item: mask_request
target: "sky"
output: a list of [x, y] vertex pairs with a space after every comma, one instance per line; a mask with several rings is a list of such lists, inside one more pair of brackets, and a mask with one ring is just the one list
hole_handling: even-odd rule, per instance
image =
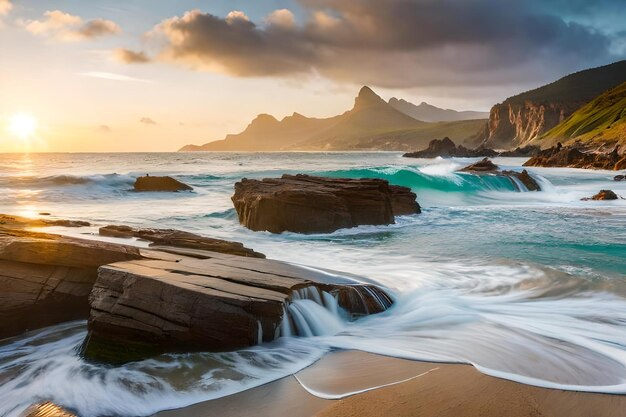
[[258, 113], [269, 113], [280, 119], [295, 112], [314, 117], [327, 117], [349, 110], [361, 85], [368, 85], [386, 99], [396, 96], [419, 104], [422, 100], [443, 108], [486, 111], [509, 96], [544, 84], [575, 71], [626, 59], [626, 5], [623, 0], [257, 0], [191, 0], [173, 1], [143, 0], [0, 0], [0, 152], [47, 151], [69, 152], [144, 151], [174, 151], [188, 143], [202, 144], [243, 130]]

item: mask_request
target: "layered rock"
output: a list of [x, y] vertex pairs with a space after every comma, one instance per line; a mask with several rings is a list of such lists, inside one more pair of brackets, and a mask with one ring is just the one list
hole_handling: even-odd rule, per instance
[[[122, 231], [151, 239], [157, 244], [170, 246], [160, 246], [159, 251], [142, 249], [137, 247], [108, 242], [81, 239], [25, 230], [33, 224], [42, 225], [35, 220], [12, 216], [0, 215], [0, 305], [0, 339], [19, 334], [27, 330], [43, 327], [65, 321], [87, 318], [90, 310], [88, 299], [100, 266], [121, 261], [154, 258], [172, 257], [167, 252], [177, 252], [176, 245], [199, 251], [198, 257], [204, 256], [201, 250], [209, 248], [214, 251], [243, 256], [264, 257], [239, 243], [213, 239], [174, 230], [159, 231], [149, 230], [145, 231], [121, 227], [103, 228], [108, 231], [117, 230], [119, 237]], [[104, 232], [108, 237], [115, 234]]]
[[12, 230], [0, 228], [0, 315], [0, 339], [21, 333], [26, 330], [42, 327], [64, 321], [88, 317], [89, 310], [88, 296], [96, 279], [98, 266], [120, 261], [142, 258], [138, 248], [102, 242], [77, 239], [42, 233], [30, 232], [18, 229]]
[[[240, 257], [203, 251], [203, 259], [191, 258], [189, 254], [196, 256], [198, 251], [189, 252], [181, 249], [172, 259], [129, 261], [102, 267], [90, 297], [91, 311], [88, 336], [84, 351], [88, 358], [110, 361], [125, 361], [149, 356], [166, 351], [222, 351], [245, 347], [272, 340], [279, 335], [282, 321], [291, 319], [284, 314], [293, 297], [300, 298], [310, 293], [310, 299], [323, 305], [338, 299], [339, 305], [356, 314], [369, 314], [379, 312], [391, 305], [391, 299], [377, 287], [358, 283], [345, 278], [333, 278], [329, 282], [330, 275], [272, 260], [248, 258], [243, 262]], [[331, 294], [330, 298], [324, 296], [321, 290]]]
[[137, 178], [134, 184], [134, 190], [140, 192], [172, 192], [193, 190], [192, 187], [168, 176], [151, 176], [147, 175], [142, 177]]
[[517, 182], [512, 179], [514, 178], [521, 182], [528, 191], [540, 191], [541, 189], [536, 180], [529, 174], [527, 170], [520, 172], [509, 170], [501, 171], [499, 167], [486, 157], [484, 159], [459, 170], [461, 172], [466, 172], [480, 175], [483, 174], [489, 174], [503, 176], [512, 180], [514, 186], [520, 188]]
[[594, 169], [619, 170], [626, 168], [626, 154], [619, 152], [618, 147], [614, 148], [612, 152], [589, 152], [576, 146], [565, 147], [559, 143], [551, 148], [541, 151], [526, 162], [523, 166], [550, 167], [564, 167]]
[[151, 245], [170, 246], [184, 248], [198, 249], [247, 257], [251, 257], [266, 258], [264, 255], [246, 247], [241, 243], [212, 238], [207, 237], [192, 233], [173, 229], [144, 229], [134, 228], [123, 225], [111, 225], [99, 228], [99, 234], [103, 236], [123, 238], [136, 238], [146, 240], [152, 242]]
[[235, 193], [232, 198], [240, 223], [252, 230], [279, 233], [287, 231], [302, 233], [327, 233], [343, 228], [349, 228], [361, 225], [387, 225], [395, 222], [395, 215], [401, 215], [419, 213], [421, 208], [415, 200], [416, 196], [407, 187], [391, 186], [387, 181], [380, 179], [350, 179], [317, 177], [305, 175], [284, 175], [280, 178], [269, 178], [261, 180], [251, 180], [245, 179], [235, 184]]

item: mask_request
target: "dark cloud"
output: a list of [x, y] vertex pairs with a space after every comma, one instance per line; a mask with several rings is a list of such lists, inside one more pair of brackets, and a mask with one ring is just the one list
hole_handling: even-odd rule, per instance
[[77, 28], [76, 32], [86, 38], [93, 38], [108, 35], [116, 34], [121, 32], [121, 28], [114, 22], [107, 20], [98, 18], [88, 21], [78, 28]]
[[150, 59], [144, 52], [140, 51], [139, 52], [128, 49], [123, 48], [119, 48], [114, 51], [114, 55], [115, 59], [121, 62], [130, 64], [135, 63], [146, 63], [150, 62]]
[[[300, 0], [308, 14], [307, 21], [298, 26], [288, 10], [271, 13], [263, 24], [254, 24], [243, 12], [231, 12], [225, 19], [195, 10], [164, 21], [152, 31], [165, 39], [167, 45], [159, 57], [185, 64], [199, 70], [220, 71], [239, 76], [278, 76], [317, 73], [333, 79], [389, 87], [403, 87], [470, 84], [481, 85], [524, 81], [561, 74], [618, 59], [612, 46], [616, 41], [615, 37], [552, 12], [545, 5], [551, 2], [493, 0]], [[571, 13], [579, 13], [585, 3], [574, 0]], [[563, 5], [563, 0], [550, 0], [555, 4]], [[562, 5], [563, 14], [569, 10]]]
[[143, 117], [140, 119], [140, 123], [147, 125], [158, 125], [158, 123], [152, 119], [148, 117]]

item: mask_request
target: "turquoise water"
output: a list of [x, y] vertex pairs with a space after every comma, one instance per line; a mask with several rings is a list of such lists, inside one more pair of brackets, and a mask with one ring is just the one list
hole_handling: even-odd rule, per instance
[[[85, 333], [85, 322], [68, 323], [0, 344], [0, 415], [16, 415], [35, 399], [51, 399], [85, 415], [143, 415], [233, 393], [287, 375], [309, 365], [333, 348], [359, 349], [403, 358], [469, 363], [482, 372], [530, 384], [565, 389], [626, 393], [626, 200], [610, 202], [580, 202], [604, 188], [626, 196], [626, 182], [613, 182], [614, 172], [532, 168], [528, 171], [542, 184], [542, 192], [525, 192], [507, 178], [454, 172], [474, 159], [418, 160], [382, 153], [146, 154], [106, 154], [0, 155], [0, 213], [31, 214], [47, 211], [60, 218], [85, 219], [100, 225], [121, 223], [147, 227], [172, 227], [242, 242], [274, 259], [358, 274], [390, 288], [398, 302], [389, 312], [352, 322], [328, 319], [329, 328], [342, 330], [309, 338], [282, 338], [273, 343], [234, 353], [169, 355], [120, 367], [105, 367], [84, 363], [75, 352]], [[278, 176], [284, 173], [308, 173], [341, 177], [379, 177], [415, 190], [424, 213], [402, 217], [392, 226], [365, 226], [324, 235], [273, 234], [248, 231], [239, 225], [230, 198], [237, 179]], [[136, 176], [170, 174], [193, 186], [195, 192], [138, 194], [129, 191]], [[522, 158], [495, 159], [505, 169], [521, 170]], [[84, 230], [55, 230], [72, 234], [96, 231], [96, 227]]]

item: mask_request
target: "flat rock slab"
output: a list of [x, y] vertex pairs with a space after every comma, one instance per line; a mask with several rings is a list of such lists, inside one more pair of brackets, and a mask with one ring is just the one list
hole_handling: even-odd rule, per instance
[[350, 312], [361, 314], [376, 313], [385, 309], [393, 302], [384, 292], [375, 286], [359, 284], [347, 278], [336, 278], [329, 274], [276, 261], [204, 252], [205, 259], [197, 259], [198, 249], [190, 253], [194, 258], [184, 255], [186, 250], [177, 249], [180, 255], [178, 259], [127, 261], [101, 267], [90, 298], [91, 312], [89, 323], [89, 334], [84, 352], [91, 359], [117, 362], [137, 359], [168, 351], [223, 351], [246, 347], [273, 340], [277, 335], [287, 305], [295, 291], [307, 288], [326, 291], [336, 296], [340, 304]]
[[354, 179], [318, 177], [299, 174], [299, 175], [284, 175], [280, 178], [269, 178], [261, 180], [253, 180], [245, 179], [235, 184], [235, 193], [232, 198], [240, 223], [252, 230], [279, 233], [287, 231], [299, 233], [327, 233], [343, 228], [350, 228], [362, 225], [386, 225], [395, 223], [395, 216], [419, 213], [421, 209], [415, 200], [416, 196], [409, 188], [391, 185], [384, 179]]
[[123, 225], [111, 225], [99, 228], [100, 236], [126, 238], [138, 238], [152, 242], [152, 245], [170, 246], [184, 248], [200, 249], [210, 251], [235, 255], [249, 257], [265, 258], [265, 255], [245, 247], [242, 243], [229, 241], [207, 237], [192, 233], [173, 229], [146, 229], [134, 228]]

